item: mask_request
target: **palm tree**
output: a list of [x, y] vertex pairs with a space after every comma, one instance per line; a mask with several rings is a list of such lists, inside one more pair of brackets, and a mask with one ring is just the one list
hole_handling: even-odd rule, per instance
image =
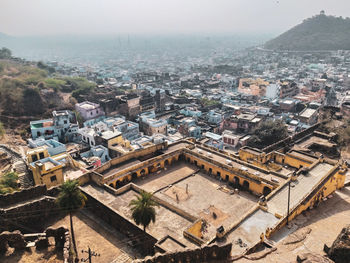
[[72, 214], [86, 205], [85, 204], [87, 197], [80, 191], [79, 186], [79, 182], [76, 180], [69, 180], [65, 182], [60, 186], [60, 192], [56, 200], [57, 204], [64, 210], [68, 212], [70, 217], [70, 226], [73, 246], [76, 256], [78, 255], [76, 245], [73, 226]]
[[135, 199], [131, 200], [130, 204], [132, 213], [132, 217], [136, 224], [139, 225], [139, 224], [143, 225], [143, 229], [146, 233], [146, 229], [147, 227], [151, 222], [152, 221], [154, 223], [156, 219], [156, 215], [155, 206], [159, 205], [152, 199], [153, 195], [152, 193], [149, 193], [145, 191], [141, 191], [139, 196], [135, 195]]

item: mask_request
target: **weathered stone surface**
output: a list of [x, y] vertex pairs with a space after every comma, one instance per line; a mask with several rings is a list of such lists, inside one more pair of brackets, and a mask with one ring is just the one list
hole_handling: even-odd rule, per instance
[[336, 239], [333, 243], [328, 252], [328, 256], [333, 260], [338, 263], [349, 263], [350, 261], [350, 224], [346, 226], [345, 226], [340, 233]]
[[8, 246], [12, 247], [16, 249], [23, 249], [26, 247], [26, 243], [24, 237], [20, 231], [17, 230], [12, 232], [5, 231], [0, 234], [0, 253], [5, 253], [7, 250]]
[[61, 248], [63, 248], [65, 245], [66, 240], [65, 235], [67, 231], [68, 233], [68, 229], [62, 226], [58, 228], [47, 228], [45, 231], [47, 237], [54, 237], [55, 241], [55, 246]]
[[157, 254], [152, 257], [148, 256], [141, 260], [136, 260], [133, 262], [152, 263], [169, 263], [173, 262], [180, 263], [200, 263], [214, 260], [221, 261], [226, 260], [230, 257], [230, 253], [232, 248], [232, 244], [228, 244], [223, 246], [213, 245], [191, 250], [192, 249], [186, 249], [181, 251], [170, 253], [172, 252], [161, 254]]
[[305, 254], [298, 255], [297, 258], [297, 262], [300, 263], [334, 263], [334, 261], [333, 261], [328, 258], [318, 254], [310, 253], [303, 253]]
[[44, 237], [42, 237], [38, 238], [35, 242], [35, 245], [37, 249], [40, 249], [47, 248], [49, 244], [48, 239]]

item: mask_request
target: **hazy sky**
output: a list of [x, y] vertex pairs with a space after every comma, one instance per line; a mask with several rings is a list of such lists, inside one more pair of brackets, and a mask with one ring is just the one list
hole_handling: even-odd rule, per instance
[[280, 33], [299, 23], [304, 19], [325, 10], [327, 14], [346, 17], [350, 16], [350, 0], [0, 0], [0, 32], [12, 35], [46, 35], [69, 34], [110, 34], [127, 33], [131, 34], [140, 33], [170, 34], [177, 33], [240, 33], [244, 32], [251, 33]]

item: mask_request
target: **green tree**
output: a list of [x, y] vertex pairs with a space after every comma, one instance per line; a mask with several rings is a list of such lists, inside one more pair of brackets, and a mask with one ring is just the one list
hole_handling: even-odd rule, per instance
[[136, 198], [132, 200], [131, 201], [129, 205], [131, 208], [132, 213], [132, 217], [136, 224], [139, 225], [143, 225], [143, 229], [146, 233], [146, 227], [152, 222], [150, 221], [155, 222], [156, 218], [156, 214], [155, 207], [159, 205], [152, 199], [153, 195], [152, 193], [149, 193], [145, 191], [141, 191], [139, 196], [135, 196]]
[[18, 177], [17, 173], [13, 172], [10, 172], [5, 174], [1, 177], [0, 178], [0, 194], [4, 194], [11, 193], [17, 190], [18, 190]]
[[282, 121], [278, 120], [276, 121], [270, 121], [262, 122], [257, 128], [253, 130], [253, 134], [248, 144], [249, 146], [253, 147], [262, 148], [272, 144], [281, 140], [287, 137], [288, 135], [288, 131], [286, 126]]
[[4, 48], [0, 49], [0, 59], [8, 59], [12, 57], [12, 53], [10, 49], [3, 47]]
[[65, 182], [60, 186], [60, 191], [56, 201], [59, 206], [64, 210], [69, 213], [70, 219], [70, 226], [73, 246], [76, 256], [78, 255], [76, 245], [74, 232], [72, 215], [77, 211], [85, 206], [85, 203], [87, 199], [85, 195], [83, 194], [79, 188], [79, 182], [76, 180], [69, 180]]

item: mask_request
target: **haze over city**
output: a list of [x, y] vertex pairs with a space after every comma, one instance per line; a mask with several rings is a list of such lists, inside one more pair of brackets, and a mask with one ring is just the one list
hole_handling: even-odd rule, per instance
[[83, 35], [144, 34], [189, 34], [194, 33], [217, 34], [243, 33], [248, 34], [265, 33], [278, 34], [299, 23], [304, 19], [325, 10], [329, 14], [346, 17], [350, 16], [350, 2], [346, 0], [338, 0], [334, 1], [324, 0], [218, 0], [149, 0], [145, 1], [133, 0], [102, 0], [98, 1], [92, 0], [38, 0], [34, 1], [22, 0], [0, 0], [0, 32], [16, 36], [31, 35], [60, 35], [64, 34]]
[[321, 263], [350, 263], [350, 0], [0, 0], [0, 262], [71, 263], [75, 262], [132, 263], [160, 263], [179, 262], [202, 263]]

